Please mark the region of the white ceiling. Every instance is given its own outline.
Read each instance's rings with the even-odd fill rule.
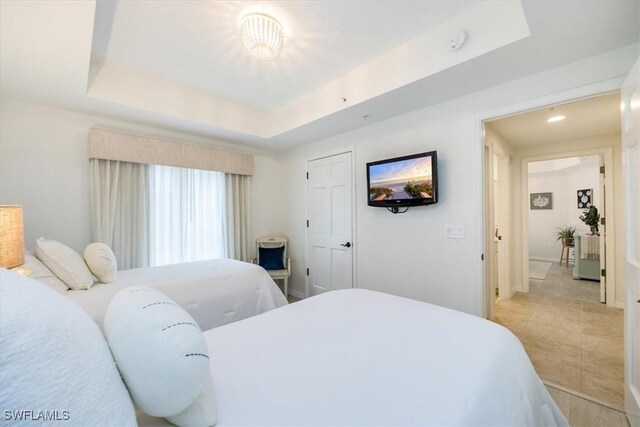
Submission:
[[[640,7],[638,1],[589,1],[585,2],[511,1],[455,2],[379,1],[219,2],[201,1],[72,1],[40,2],[6,0],[0,1],[0,89],[3,96],[19,97],[67,108],[274,150],[326,137],[535,73],[640,42]],[[244,52],[235,28],[239,14],[247,7],[269,8],[291,31],[281,57],[273,63],[259,63]],[[468,44],[458,52],[448,52],[445,39],[456,30],[466,30],[470,36]]]
[[[262,63],[247,55],[241,43],[237,26],[238,18],[247,8],[247,2],[193,1],[121,1],[104,4],[110,9],[96,18],[111,20],[111,29],[94,35],[94,45],[107,46],[106,51],[94,52],[94,60],[128,65],[219,96],[227,100],[260,109],[271,109],[284,106],[363,63],[372,59],[473,7],[475,1],[387,2],[367,2],[366,8],[359,2],[272,1],[266,6],[271,13],[285,23],[289,34],[282,55],[276,62]]]
[[[517,148],[540,144],[547,144],[611,134],[620,133],[621,123],[620,96],[618,92],[606,95],[507,117],[489,122],[490,126],[509,143],[512,147]],[[566,119],[558,122],[547,123],[547,119],[555,115],[564,115]]]
[[[598,155],[592,155],[594,156],[573,157],[541,161],[528,163],[528,175],[537,174],[554,173],[560,171],[565,171],[574,170],[577,168],[589,168],[594,170],[598,168],[600,164],[600,160]]]

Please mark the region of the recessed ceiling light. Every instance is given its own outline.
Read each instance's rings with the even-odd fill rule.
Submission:
[[[284,45],[284,31],[283,27],[277,19],[265,13],[249,13],[242,18],[240,27],[242,42],[250,54],[260,61],[267,62],[274,60],[279,57]]]
[[[566,117],[563,115],[556,115],[549,117],[547,120],[547,122],[551,123],[558,122],[564,120],[565,120]]]

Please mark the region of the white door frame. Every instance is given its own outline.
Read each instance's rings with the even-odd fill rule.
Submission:
[[[493,174],[493,155],[491,142],[483,138],[483,166],[482,170],[483,178],[483,209],[482,222],[483,237],[482,241],[483,247],[483,272],[484,294],[483,305],[484,317],[488,319],[493,319],[495,312],[495,293],[492,285],[494,284],[493,254],[494,240],[493,242],[494,216],[493,201],[494,197]]]
[[[498,265],[498,271],[499,297],[508,299],[510,295],[508,282],[511,277],[511,265],[509,248],[512,244],[512,223],[510,213],[512,209],[510,174],[510,169],[511,159],[509,155],[497,147],[492,147],[492,153],[499,158],[498,163],[493,167],[498,169],[499,180],[498,182],[500,199],[508,201],[506,205],[500,207],[500,213],[494,212],[494,224],[498,216],[502,219],[500,226],[500,234],[504,237],[498,245],[500,246],[497,265]],[[496,198],[495,187],[492,197]],[[495,185],[495,181],[492,181],[492,185]]]
[[[613,188],[613,151],[612,147],[597,148],[569,151],[553,154],[521,158],[521,261],[522,265],[521,286],[523,292],[529,292],[529,219],[528,164],[533,162],[573,157],[580,157],[596,155],[604,157],[605,173],[605,185],[607,189],[605,193],[604,210],[606,216],[605,251],[604,255],[606,272],[606,305],[615,306],[615,223],[615,213]]]
[[[322,154],[305,157],[305,172],[309,172],[308,164],[312,161],[347,153],[351,153],[351,172],[352,194],[351,206],[352,218],[352,234],[351,241],[352,245],[351,249],[352,257],[352,287],[357,289],[357,253],[358,249],[357,238],[356,203],[358,192],[356,187],[355,146],[348,146],[343,148]],[[304,269],[305,273],[309,265],[309,228],[305,226],[305,265]],[[309,195],[308,178],[305,187],[304,201],[305,205],[305,219],[309,219]],[[309,297],[309,275],[305,274],[305,298]]]
[[[553,94],[524,101],[482,112],[476,115],[476,153],[479,162],[480,172],[475,193],[484,198],[484,178],[485,174],[484,167],[484,122],[490,120],[544,108],[551,105],[556,105],[599,96],[620,89],[624,81],[624,77],[619,77]],[[479,263],[478,277],[486,277],[484,270],[491,264],[491,254],[485,251],[485,241],[488,236],[484,233],[479,233],[482,237],[477,243],[478,254],[484,254],[484,260]],[[490,314],[486,308],[490,306],[487,302],[490,295],[490,283],[484,278],[482,286],[483,299],[479,304],[482,309],[485,318],[489,318]],[[475,226],[480,230],[485,230],[485,211],[476,218]]]
[[[509,258],[509,247],[511,243],[511,219],[509,213],[511,209],[510,192],[505,190],[510,189],[510,175],[509,166],[511,159],[510,155],[499,148],[492,141],[484,138],[483,163],[485,166],[483,178],[485,182],[483,197],[483,207],[484,217],[486,221],[483,225],[483,233],[485,234],[484,247],[485,254],[490,252],[489,260],[493,263],[493,255],[496,244],[494,232],[497,214],[495,207],[496,187],[494,176],[495,167],[501,169],[506,162],[506,174],[498,182],[501,198],[506,197],[509,201],[506,212],[501,212],[501,216],[506,220],[501,224],[502,229],[501,233],[506,237],[502,244],[502,250],[497,253],[503,257],[497,259],[497,267],[494,272],[492,264],[487,263],[484,273],[484,280],[491,285],[498,279],[499,296],[503,298],[509,298],[508,280],[511,276],[511,267]],[[495,307],[496,297],[493,289],[491,289],[490,297],[484,301],[485,312],[490,314],[486,317],[492,319],[495,313]],[[497,164],[493,161],[496,156],[500,159]],[[499,171],[500,176],[505,171]]]
[[[634,238],[640,237],[632,235],[638,222],[637,214],[632,207],[632,203],[638,203],[637,194],[631,185],[636,177],[632,172],[633,150],[640,149],[640,104],[633,105],[640,100],[640,57],[636,62],[622,88],[623,111],[622,130],[622,161],[623,187],[625,196],[624,211],[627,238],[625,252],[619,256],[624,257],[626,304],[624,312],[625,316],[625,409],[630,425],[634,427],[640,427],[640,305],[640,254],[637,246],[640,242],[634,242]]]

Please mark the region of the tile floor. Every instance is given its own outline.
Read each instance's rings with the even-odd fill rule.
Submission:
[[[563,264],[561,267],[558,262],[554,262],[544,280],[530,279],[529,282],[531,293],[555,296],[558,296],[586,301],[599,302],[600,294],[600,283],[596,281],[586,280],[573,280],[573,265],[571,264],[567,267]]]
[[[553,296],[529,293],[517,293],[513,298],[501,300],[497,303],[495,321],[510,329],[522,342],[536,370],[543,381],[572,390],[622,409],[624,402],[623,388],[624,371],[623,311],[600,304]]]
[[[626,416],[623,412],[614,410],[555,388],[548,386],[547,387],[552,397],[556,402],[572,427],[629,427],[630,425]]]

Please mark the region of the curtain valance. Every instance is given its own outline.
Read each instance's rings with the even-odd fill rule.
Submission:
[[[122,133],[100,129],[92,128],[89,132],[89,158],[121,161],[135,163],[161,165],[214,171],[242,175],[252,175],[254,168],[254,159],[252,155],[232,152],[196,145],[175,142],[143,136]]]

